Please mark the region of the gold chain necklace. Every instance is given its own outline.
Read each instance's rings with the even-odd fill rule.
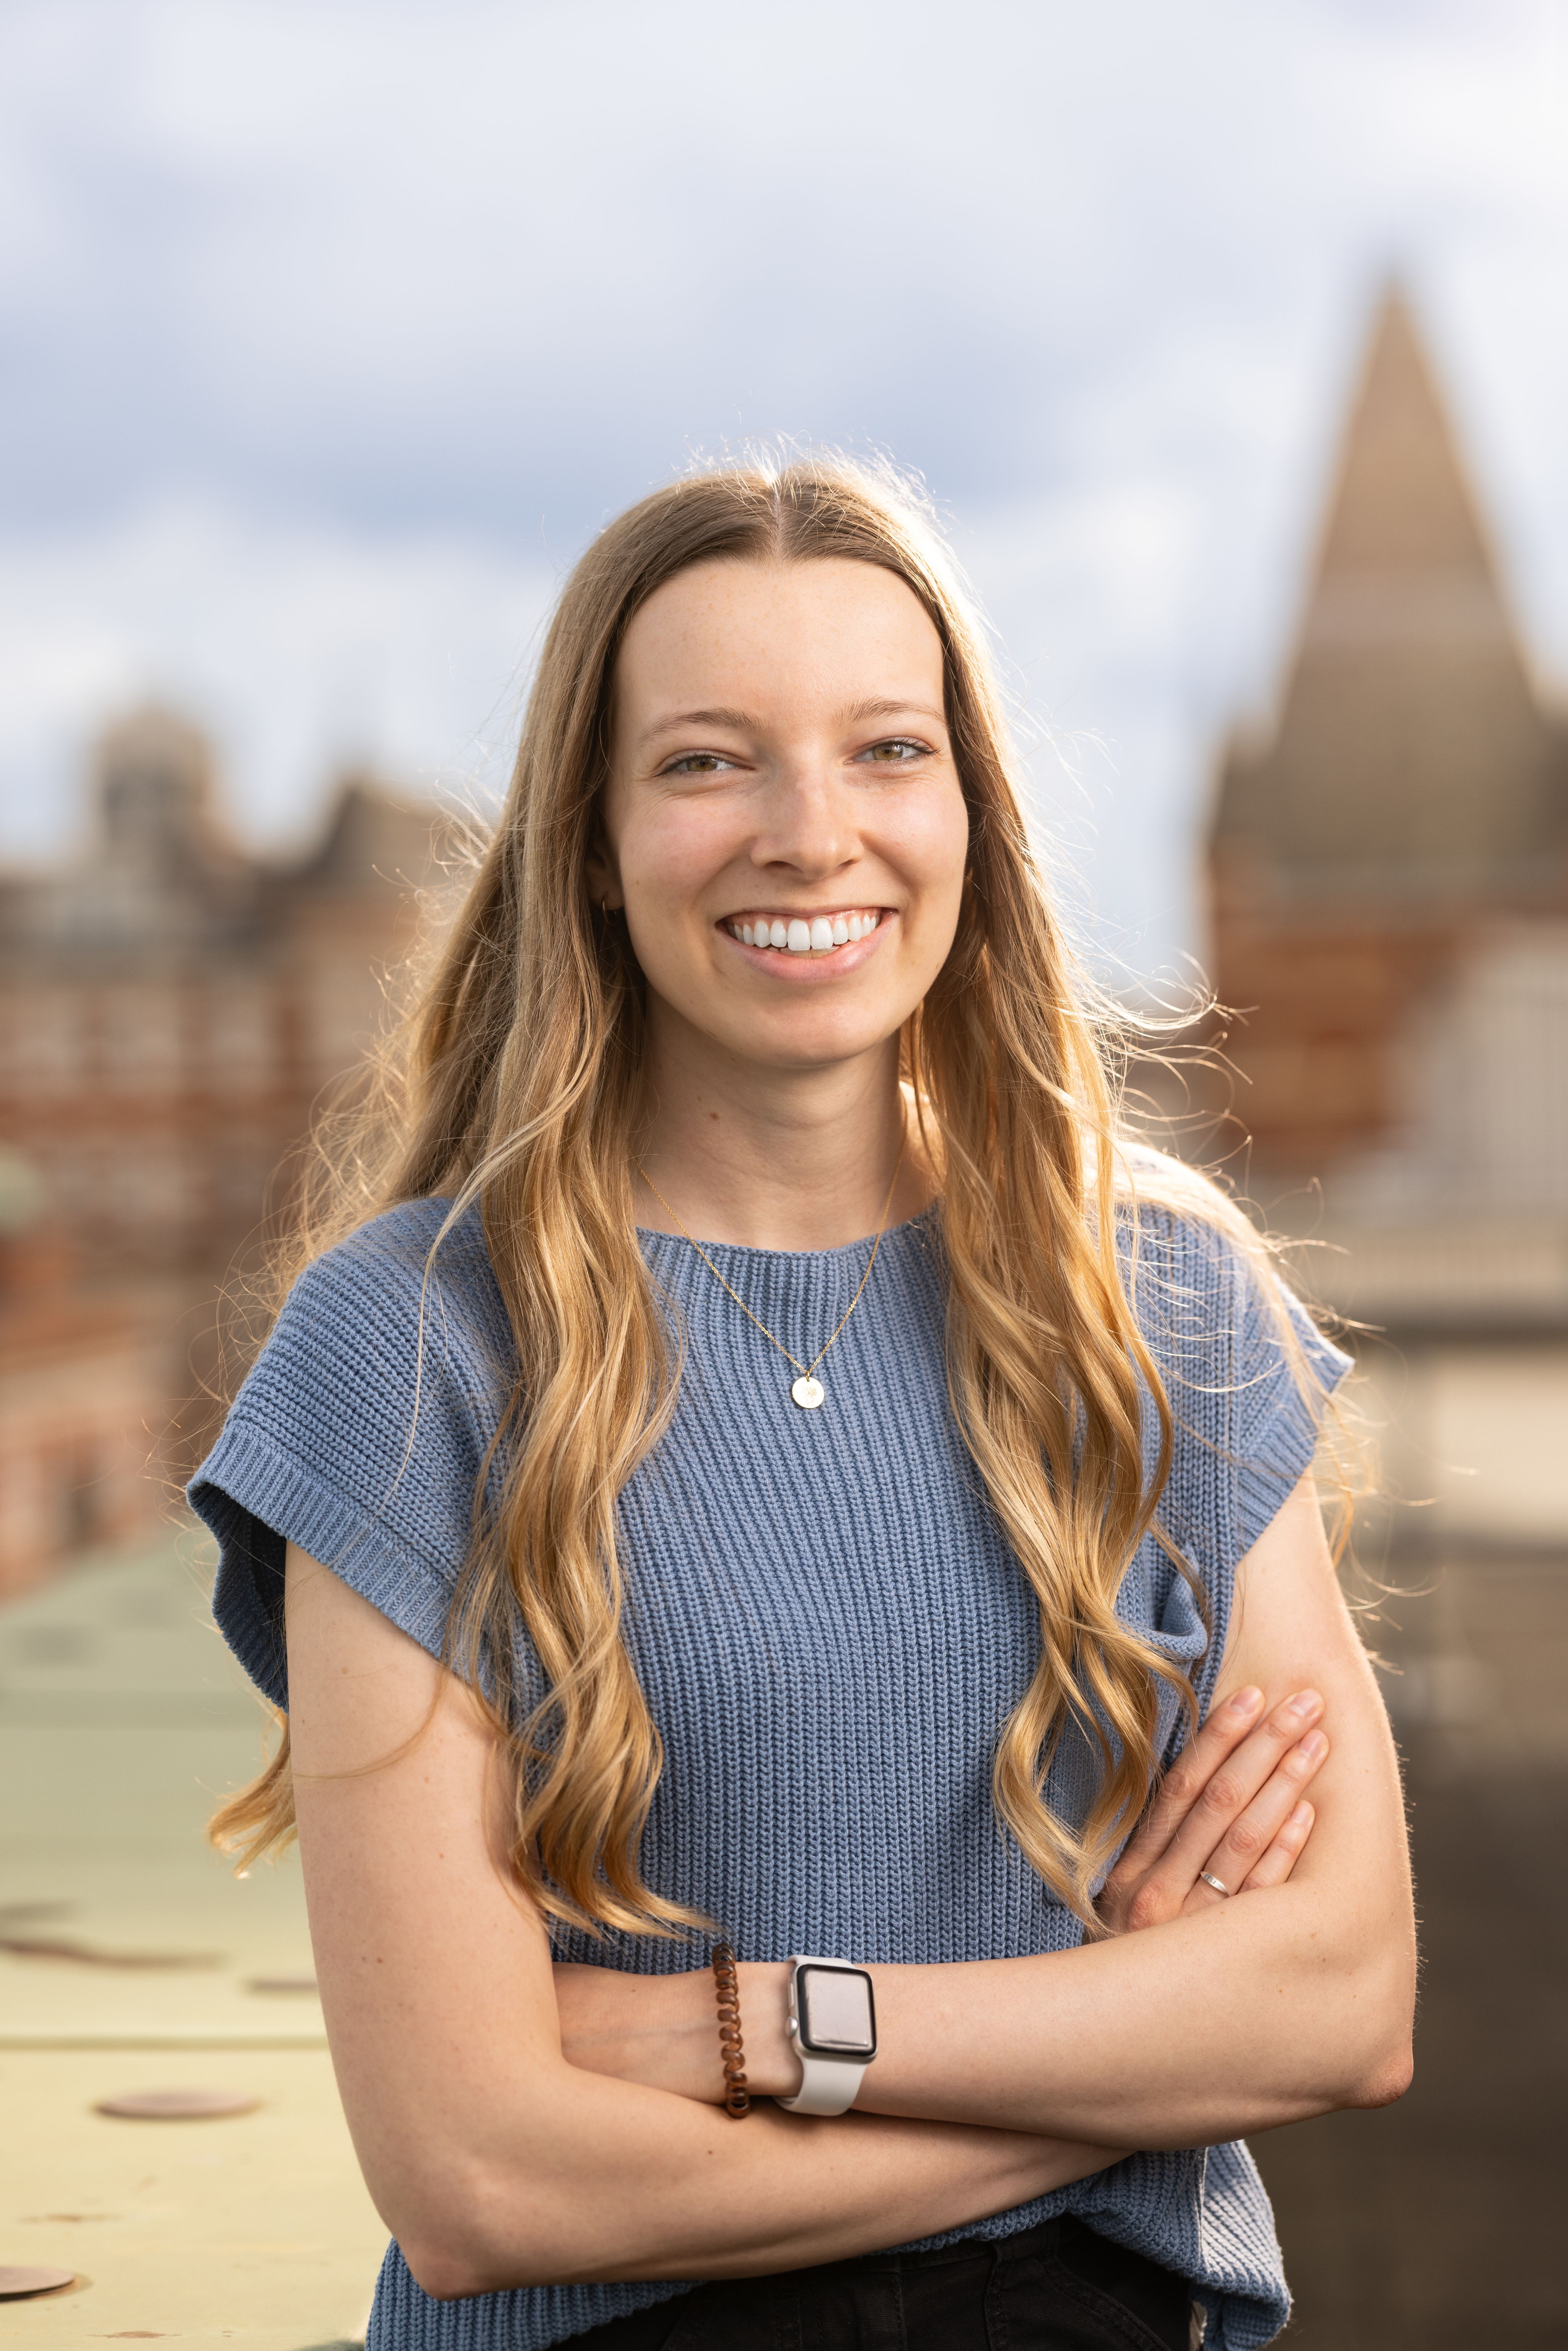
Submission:
[[[801,1409],[810,1411],[820,1408],[825,1400],[825,1389],[815,1375],[817,1368],[838,1340],[863,1294],[875,1262],[905,1152],[902,1144],[864,1275],[847,1310],[827,1342],[810,1364],[801,1364],[757,1317],[731,1286],[664,1197],[653,1184],[639,1160],[632,1158],[638,1174],[724,1290],[758,1329],[787,1360],[799,1374],[789,1390],[792,1400]]]

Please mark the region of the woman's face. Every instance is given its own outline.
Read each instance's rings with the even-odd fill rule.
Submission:
[[[647,600],[625,632],[613,682],[611,771],[590,887],[623,907],[633,950],[650,987],[655,1029],[669,1017],[741,1060],[791,1071],[843,1061],[885,1044],[925,995],[953,945],[967,851],[967,816],[944,718],[944,664],[940,640],[921,604],[901,579],[868,562],[832,559],[784,563],[724,560],[685,570]]]

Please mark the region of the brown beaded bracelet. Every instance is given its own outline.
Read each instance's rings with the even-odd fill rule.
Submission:
[[[712,1954],[712,1965],[716,1985],[721,2060],[726,2085],[725,2111],[737,2119],[749,2113],[751,2102],[745,2070],[736,1957],[733,1948],[727,1940],[716,1943]]]

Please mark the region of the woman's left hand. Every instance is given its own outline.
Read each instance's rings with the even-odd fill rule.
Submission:
[[[1328,1739],[1317,1725],[1324,1702],[1315,1690],[1297,1692],[1261,1719],[1265,1696],[1256,1687],[1239,1690],[1214,1709],[1165,1778],[1148,1811],[1111,1872],[1095,1907],[1112,1934],[1133,1932],[1221,1902],[1229,1896],[1285,1883],[1311,1836],[1315,1815],[1303,1792],[1329,1753]]]

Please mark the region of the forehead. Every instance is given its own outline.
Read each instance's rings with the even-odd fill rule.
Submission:
[[[664,583],[632,616],[618,655],[614,684],[618,714],[643,722],[673,695],[681,707],[720,703],[762,712],[786,695],[841,695],[849,702],[872,695],[941,699],[944,653],[936,628],[913,590],[897,575],[868,561],[826,558],[785,562],[729,559],[694,566]]]

